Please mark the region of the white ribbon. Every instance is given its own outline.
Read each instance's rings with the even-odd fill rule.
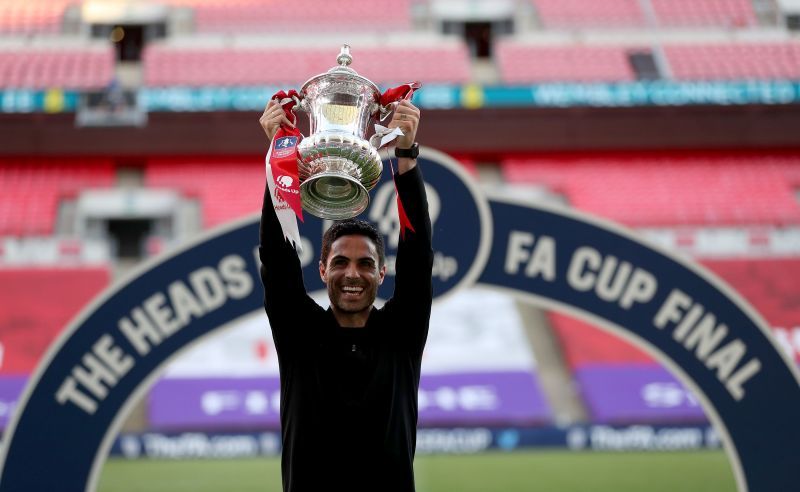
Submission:
[[[404,135],[401,129],[398,127],[391,129],[378,124],[374,124],[375,134],[370,139],[370,144],[377,149],[380,149],[397,138]]]
[[[289,205],[277,194],[275,182],[270,163],[269,165],[272,149],[270,145],[270,149],[266,157],[266,169],[267,181],[273,206],[281,227],[284,237],[291,242],[297,252],[302,254],[302,245],[300,238],[297,221],[297,216]]]

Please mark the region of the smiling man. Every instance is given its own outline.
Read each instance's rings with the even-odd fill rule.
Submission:
[[[305,291],[300,262],[292,245],[285,240],[267,187],[264,197],[260,235],[261,274],[265,292],[265,304],[278,354],[281,383],[282,476],[284,492],[300,492],[344,489],[350,492],[383,491],[414,492],[413,462],[415,453],[420,366],[428,329],[432,299],[431,276],[432,263],[431,228],[424,185],[416,161],[418,147],[414,141],[420,113],[409,101],[400,102],[389,126],[402,128],[404,135],[397,140],[398,173],[395,184],[411,226],[402,234],[397,251],[395,292],[380,310],[373,305],[385,273],[383,237],[368,222],[352,219],[335,223],[323,236],[319,272],[330,299],[330,308],[322,309]],[[281,124],[288,124],[280,105],[269,103],[260,122],[270,141]]]

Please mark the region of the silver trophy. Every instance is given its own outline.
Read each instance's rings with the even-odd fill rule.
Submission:
[[[380,116],[385,117],[389,110],[380,106],[380,91],[373,82],[359,75],[349,66],[352,61],[348,45],[344,45],[337,59],[339,65],[307,81],[301,88],[301,103],[295,108],[309,113],[310,125],[310,136],[303,139],[298,146],[298,166],[302,207],[310,213],[322,218],[335,220],[353,217],[364,211],[369,203],[369,192],[378,182],[382,173],[382,161],[377,150],[365,137],[369,124]]]

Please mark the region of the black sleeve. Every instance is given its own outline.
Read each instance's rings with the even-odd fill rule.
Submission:
[[[284,348],[300,335],[300,331],[308,329],[308,324],[304,322],[308,315],[323,309],[307,295],[304,284],[301,263],[293,245],[285,239],[271,200],[269,187],[265,185],[260,227],[260,240],[259,255],[261,263],[260,273],[264,291],[264,306],[269,319],[274,341],[279,351]]]
[[[427,197],[421,172],[418,165],[410,170],[395,177],[398,193],[414,231],[406,229],[399,242],[395,268],[395,288],[393,296],[386,304],[384,310],[391,314],[390,318],[399,319],[398,329],[402,332],[402,337],[410,343],[413,349],[421,351],[426,341],[431,310],[432,298],[432,269],[433,259],[431,221],[429,216]]]

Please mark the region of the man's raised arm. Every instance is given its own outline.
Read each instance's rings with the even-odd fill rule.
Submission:
[[[306,293],[302,273],[302,268],[298,255],[293,246],[285,237],[274,208],[272,196],[266,178],[260,225],[260,238],[259,255],[261,262],[261,277],[265,293],[264,302],[276,343],[280,344],[286,334],[276,332],[285,327],[290,326],[294,329],[303,329],[297,325],[296,314],[316,304]],[[260,120],[261,125],[271,142],[281,124],[291,124],[285,116],[283,109],[275,101],[270,101]]]
[[[401,234],[395,267],[395,289],[392,299],[387,302],[387,308],[401,314],[408,322],[403,329],[415,348],[421,350],[426,338],[432,300],[431,276],[433,259],[431,223],[424,183],[415,157],[398,157],[398,174],[395,178],[398,195],[408,222],[401,218]],[[408,101],[404,100],[396,108],[390,127],[400,127],[405,134],[396,141],[397,149],[401,151],[413,148],[415,144],[416,133],[420,118],[420,111]]]

